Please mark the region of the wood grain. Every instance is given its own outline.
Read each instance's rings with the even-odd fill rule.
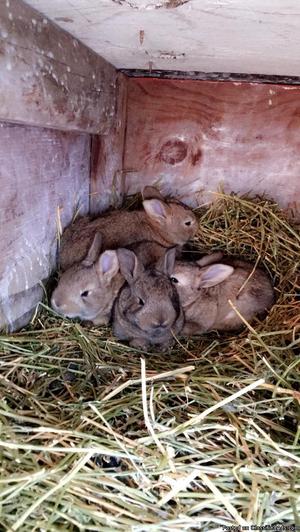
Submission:
[[[0,120],[57,128],[63,130],[75,130],[99,134],[105,132],[113,121],[115,101],[116,73],[114,67],[65,31],[59,28],[44,16],[20,0],[3,0],[0,4],[0,69],[1,73],[0,96]]]
[[[91,163],[90,207],[91,213],[95,214],[103,211],[111,207],[117,207],[121,205],[124,197],[123,168],[123,162],[126,122],[127,86],[127,79],[123,74],[119,74],[117,79],[116,104],[114,120],[106,133],[100,136],[93,136],[92,142]]]
[[[225,82],[179,81],[130,78],[128,82],[127,128],[125,146],[124,167],[125,193],[136,193],[144,184],[159,183],[163,191],[180,197],[192,205],[202,204],[213,199],[215,191],[222,187],[227,192],[263,194],[272,198],[285,208],[300,210],[300,87]]]
[[[0,132],[0,180],[1,184],[0,207],[0,224],[1,228],[0,253],[0,328],[7,326],[12,329],[25,323],[30,318],[30,313],[42,296],[40,281],[47,279],[56,262],[57,238],[57,218],[63,227],[69,223],[79,204],[82,213],[88,212],[89,170],[89,135],[74,133],[59,132],[47,129],[34,128],[1,123]]]
[[[194,71],[228,73],[268,74],[272,75],[299,76],[299,21],[300,13],[299,0],[142,0],[26,0],[32,5],[47,15],[113,64],[118,68],[127,69],[175,71],[188,72]]]

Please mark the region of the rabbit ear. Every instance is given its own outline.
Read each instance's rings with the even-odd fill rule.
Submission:
[[[125,248],[118,248],[117,252],[119,263],[120,270],[122,274],[130,286],[134,282],[138,275],[142,273],[144,269],[142,265],[138,260],[135,253]]]
[[[119,269],[119,262],[117,252],[113,250],[104,251],[100,256],[96,266],[99,277],[108,282],[110,282],[113,277],[118,273]]]
[[[230,266],[222,264],[215,264],[209,267],[208,267],[202,272],[200,272],[200,279],[199,288],[207,288],[215,286],[221,283],[233,273],[234,268]]]
[[[142,191],[142,194],[143,200],[154,199],[154,198],[164,201],[164,197],[162,196],[160,192],[156,187],[152,186],[145,186]]]
[[[156,268],[160,271],[164,273],[168,276],[172,275],[174,270],[176,253],[176,247],[174,247],[167,250],[163,257],[160,258],[157,263]]]
[[[102,244],[102,234],[98,232],[97,231],[94,237],[94,238],[87,255],[83,261],[82,260],[82,264],[85,266],[90,266],[94,264],[99,256],[101,250]]]
[[[221,260],[223,257],[223,252],[221,251],[216,251],[218,252],[213,252],[210,254],[204,256],[200,259],[195,262],[201,267],[208,266],[208,265],[216,262]]]
[[[150,218],[154,218],[157,221],[161,221],[167,218],[167,205],[165,202],[158,199],[148,199],[143,201],[143,206],[146,213]]]

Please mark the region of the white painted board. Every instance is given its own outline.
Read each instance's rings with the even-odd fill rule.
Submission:
[[[135,69],[152,69],[191,71],[242,73],[300,76],[300,0],[50,0],[30,0],[27,2],[48,16],[62,27],[66,29],[118,68]]]

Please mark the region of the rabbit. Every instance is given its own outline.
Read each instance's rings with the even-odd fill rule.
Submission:
[[[213,329],[223,331],[239,330],[243,326],[243,322],[231,306],[228,300],[232,302],[244,319],[250,322],[257,316],[262,317],[274,302],[274,291],[270,280],[267,274],[259,268],[254,271],[252,265],[242,260],[226,260],[221,263],[208,264],[208,257],[214,262],[214,256],[218,260],[218,252],[193,262],[176,261],[173,274],[171,278],[177,289],[185,317],[185,323],[182,333],[186,336],[203,333]]]
[[[119,247],[125,247],[143,241],[155,241],[167,248],[177,245],[181,246],[195,235],[197,228],[197,221],[195,216],[189,208],[175,199],[165,200],[155,187],[146,186],[143,191],[143,210],[127,211],[123,210],[110,212],[91,221],[79,219],[66,229],[61,237],[60,258],[60,267],[63,271],[84,259],[96,231],[102,232],[103,240],[103,249],[115,249]]]
[[[153,344],[163,350],[167,349],[174,343],[173,334],[180,333],[184,323],[184,318],[177,291],[170,279],[174,266],[176,249],[172,248],[166,251],[163,257],[153,267],[145,268],[134,252],[120,247],[117,251],[121,273],[127,282],[120,291],[114,305],[113,314],[113,331],[118,340],[127,340],[131,346],[146,350]]]
[[[84,320],[92,321],[96,325],[106,325],[110,321],[113,303],[121,287],[125,281],[119,270],[119,262],[116,250],[108,250],[100,254],[102,242],[101,234],[96,233],[89,251],[85,259],[80,263],[73,266],[63,273],[56,288],[52,294],[51,303],[53,309],[60,314],[66,317],[73,318],[78,317]]]

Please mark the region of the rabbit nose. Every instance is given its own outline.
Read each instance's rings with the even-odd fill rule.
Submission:
[[[152,328],[156,331],[162,330],[165,329],[168,325],[168,320],[161,320],[156,322],[155,321],[152,325]]]

